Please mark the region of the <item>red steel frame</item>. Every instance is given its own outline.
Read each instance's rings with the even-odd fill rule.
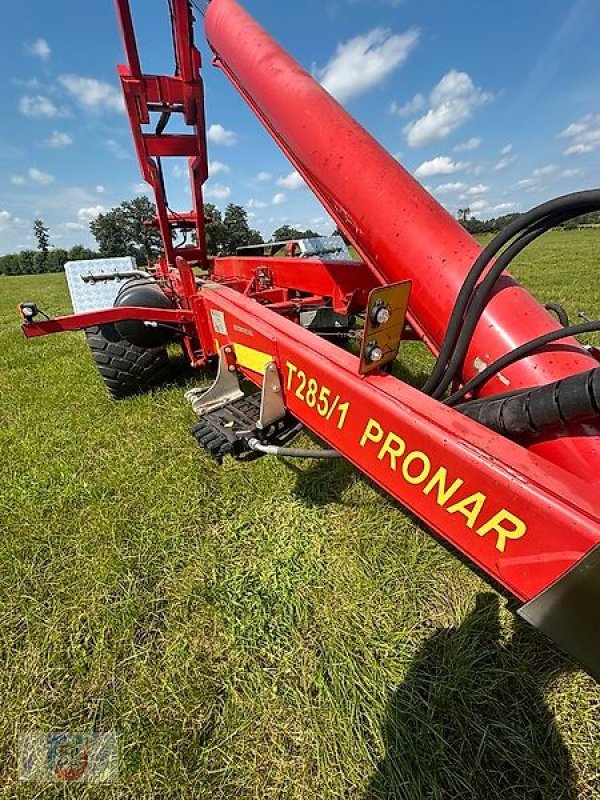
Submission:
[[[177,68],[175,78],[142,74],[128,0],[115,0],[129,63],[119,69],[142,175],[154,189],[165,254],[153,271],[177,305],[173,310],[124,307],[23,324],[30,337],[130,318],[179,324],[185,348],[193,366],[203,366],[226,346],[275,362],[281,374],[285,404],[292,414],[520,600],[530,600],[555,583],[600,544],[600,516],[596,489],[583,479],[599,460],[598,426],[577,426],[559,436],[524,446],[501,437],[387,374],[359,375],[359,359],[297,325],[299,310],[328,303],[340,314],[364,311],[370,291],[380,284],[412,278],[409,339],[417,335],[436,353],[463,275],[478,253],[478,245],[232,0],[212,0],[207,11],[206,30],[218,64],[230,78],[362,254],[363,262],[328,262],[317,259],[240,257],[208,258],[205,247],[202,185],[208,176],[200,56],[192,41],[192,12],[187,0],[173,0],[173,27]],[[474,374],[473,359],[483,354],[488,362],[521,343],[556,326],[528,293],[507,275],[476,332],[465,366],[464,381]],[[597,361],[572,339],[563,348],[525,360],[505,372],[512,387],[539,385],[597,365]],[[167,208],[158,157],[188,156],[194,209],[186,215],[172,215]],[[181,113],[193,134],[144,133],[152,112]],[[198,244],[192,248],[175,248],[171,243],[174,228],[194,227]],[[232,360],[239,372],[261,387],[262,371],[240,356]],[[357,180],[334,184],[348,159],[360,165]],[[482,394],[506,390],[506,385],[492,380]],[[515,320],[515,307],[523,311],[527,325]],[[382,225],[369,224],[374,208]],[[308,125],[316,117],[331,124]],[[193,267],[209,271],[201,280]],[[222,324],[212,324],[217,311]]]

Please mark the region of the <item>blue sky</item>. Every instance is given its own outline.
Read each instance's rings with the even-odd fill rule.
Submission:
[[[286,3],[279,0],[245,0],[244,6],[359,119],[362,124],[454,213],[458,207],[470,207],[477,216],[487,217],[525,209],[557,194],[598,185],[600,158],[600,4],[595,0],[487,0],[306,0]],[[94,215],[146,190],[140,181],[115,76],[115,66],[123,57],[111,0],[52,0],[21,0],[4,11],[0,52],[2,119],[0,130],[0,253],[34,246],[30,226],[38,215],[50,226],[53,245],[93,244],[87,225]],[[211,66],[200,23],[196,37],[203,53],[212,173],[207,186],[207,199],[223,208],[230,201],[247,207],[252,225],[268,236],[283,223],[330,232],[331,221],[223,76]],[[173,71],[165,0],[132,0],[144,68],[150,72]],[[184,212],[190,205],[180,164],[167,164],[170,206]]]

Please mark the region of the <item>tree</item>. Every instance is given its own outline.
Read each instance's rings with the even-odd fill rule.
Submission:
[[[116,208],[104,214],[101,214],[94,220],[90,224],[90,229],[98,244],[99,252],[102,257],[117,257],[130,254],[130,244],[128,240],[126,228],[126,221],[122,209]]]
[[[226,231],[220,210],[214,204],[208,203],[204,206],[205,220],[205,231],[207,250],[208,254],[213,256],[218,255],[224,251],[226,236]]]
[[[59,272],[63,271],[65,263],[70,260],[68,251],[61,248],[53,248],[48,255],[45,266],[45,271],[51,273]]]
[[[73,246],[69,251],[67,260],[69,261],[86,260],[98,258],[98,253],[88,248],[79,244]]]
[[[472,210],[468,207],[464,208],[459,208],[457,212],[457,216],[458,220],[462,223],[466,223],[470,215],[471,211]]]
[[[90,229],[98,244],[101,257],[116,257],[128,255],[134,256],[139,263],[150,262],[161,252],[161,240],[160,233],[153,224],[156,212],[154,206],[147,197],[139,197],[132,200],[123,202],[117,207],[99,216],[90,223]]]
[[[321,235],[309,229],[305,231],[300,230],[288,225],[284,225],[273,232],[271,239],[274,242],[286,241],[307,238],[317,238]]]
[[[20,263],[20,274],[30,275],[35,273],[35,269],[36,251],[30,250],[24,250],[19,253]]]
[[[141,196],[129,201],[121,203],[127,222],[127,228],[129,240],[134,246],[138,246],[149,264],[162,250],[162,241],[160,233],[154,223],[156,212],[154,204],[145,196]]]
[[[44,223],[42,219],[34,219],[33,232],[38,244],[38,250],[45,255],[48,253],[50,236],[49,233],[49,229]]]
[[[246,210],[241,206],[234,204],[229,204],[226,209],[223,219],[223,223],[225,230],[225,237],[223,245],[224,252],[228,254],[235,254],[237,249],[244,246],[263,243],[262,237],[258,231],[250,228],[248,222],[248,216]]]

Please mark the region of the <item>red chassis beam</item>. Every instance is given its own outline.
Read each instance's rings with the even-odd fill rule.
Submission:
[[[552,584],[600,543],[600,521],[595,490],[572,474],[496,434],[388,375],[358,376],[357,358],[227,287],[203,287],[196,302],[204,304],[211,319],[211,311],[221,311],[228,334],[212,333],[221,346],[238,345],[264,356],[263,361],[274,360],[280,370],[286,407],[303,423],[519,599],[530,600]],[[238,367],[258,385],[263,376],[240,363]]]
[[[162,309],[158,308],[122,306],[120,307],[69,315],[40,321],[23,322],[22,329],[26,337],[31,338],[55,333],[84,330],[85,328],[127,320],[136,320],[177,325],[194,323],[194,315],[192,311],[183,309]]]
[[[364,309],[368,299],[369,292],[380,284],[364,263],[357,261],[323,261],[311,258],[267,257],[222,257],[213,259],[211,277],[218,281],[238,280],[242,281],[267,280],[274,287],[299,291],[332,299],[334,310],[344,314],[350,309]]]

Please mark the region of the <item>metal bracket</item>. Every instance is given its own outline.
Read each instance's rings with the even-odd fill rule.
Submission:
[[[230,353],[232,348],[222,347],[220,353],[218,371],[215,381],[208,389],[198,388],[187,391],[184,396],[190,402],[195,413],[200,417],[207,413],[242,397],[244,393],[241,388],[235,368],[228,357],[227,349]]]
[[[263,430],[284,417],[286,413],[281,382],[275,362],[271,361],[265,367],[263,377],[260,412],[259,420],[256,427],[260,430]]]
[[[369,296],[362,341],[359,365],[359,374],[364,375],[378,369],[391,362],[396,358],[405,327],[405,319],[411,288],[411,281],[404,281],[399,283],[378,287],[372,290]]]

